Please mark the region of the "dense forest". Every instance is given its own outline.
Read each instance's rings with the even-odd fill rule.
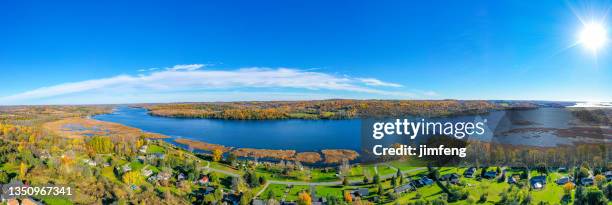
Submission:
[[[148,109],[152,115],[169,117],[202,118],[232,119],[241,120],[272,119],[345,119],[375,117],[417,116],[431,117],[470,114],[480,114],[485,113],[493,109],[502,109],[511,108],[513,104],[499,104],[486,101],[431,100],[320,100],[318,101],[282,101],[260,102],[236,102],[214,103],[188,103],[154,104],[136,105]]]

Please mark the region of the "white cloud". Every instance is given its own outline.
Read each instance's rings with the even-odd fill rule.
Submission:
[[[411,98],[416,96],[412,93],[390,90],[385,90],[369,87],[374,86],[403,87],[398,84],[388,83],[372,78],[353,78],[345,76],[338,76],[325,73],[286,68],[245,68],[234,70],[199,70],[205,64],[191,64],[189,65],[177,65],[167,69],[139,75],[123,75],[107,78],[60,84],[36,89],[9,96],[0,97],[0,104],[13,104],[39,102],[53,98],[78,98],[78,96],[99,96],[85,99],[93,101],[107,97],[111,97],[119,95],[140,95],[147,92],[150,96],[175,95],[182,92],[202,93],[219,91],[230,92],[242,89],[256,88],[256,92],[265,92],[265,89],[280,89],[281,91],[289,89],[301,89],[310,93],[324,91],[332,95],[337,92],[366,94],[370,96],[392,96],[396,98]],[[145,95],[142,99],[149,99]],[[228,101],[234,100],[228,97]]]
[[[192,71],[197,70],[205,66],[204,64],[184,64],[182,65],[176,65],[170,68],[166,68],[166,70],[175,71],[181,71],[183,70],[188,71]]]
[[[358,78],[356,79],[367,85],[372,86],[378,86],[395,87],[403,87],[402,85],[394,83],[384,82],[380,80],[373,78]]]

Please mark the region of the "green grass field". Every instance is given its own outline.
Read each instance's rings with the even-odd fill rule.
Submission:
[[[336,181],[341,179],[336,176],[336,171],[334,170],[326,172],[324,170],[318,169],[312,169],[310,172],[312,178],[311,179],[312,182]]]
[[[149,145],[147,149],[147,153],[165,153],[165,149],[163,147],[156,145],[153,144]]]

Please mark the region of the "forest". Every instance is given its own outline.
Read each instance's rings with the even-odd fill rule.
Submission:
[[[378,117],[414,116],[433,117],[472,114],[482,114],[494,109],[513,109],[515,104],[502,103],[495,103],[487,101],[432,100],[348,100],[338,99],[336,100],[296,101],[240,102],[206,103],[182,103],[160,104],[143,104],[135,106],[147,108],[152,115],[168,117],[187,118],[207,118],[241,120],[293,119],[344,119]],[[518,105],[524,106],[524,102]]]

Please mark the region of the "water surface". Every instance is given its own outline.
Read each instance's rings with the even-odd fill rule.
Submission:
[[[360,120],[356,119],[348,120],[302,120],[298,119],[282,120],[237,120],[169,118],[149,115],[147,110],[142,108],[134,108],[122,106],[115,109],[113,113],[93,116],[94,119],[118,123],[141,129],[145,131],[158,133],[177,138],[184,138],[203,141],[208,143],[219,144],[227,146],[268,149],[293,149],[299,151],[312,151],[326,149],[359,149],[360,125]]]

